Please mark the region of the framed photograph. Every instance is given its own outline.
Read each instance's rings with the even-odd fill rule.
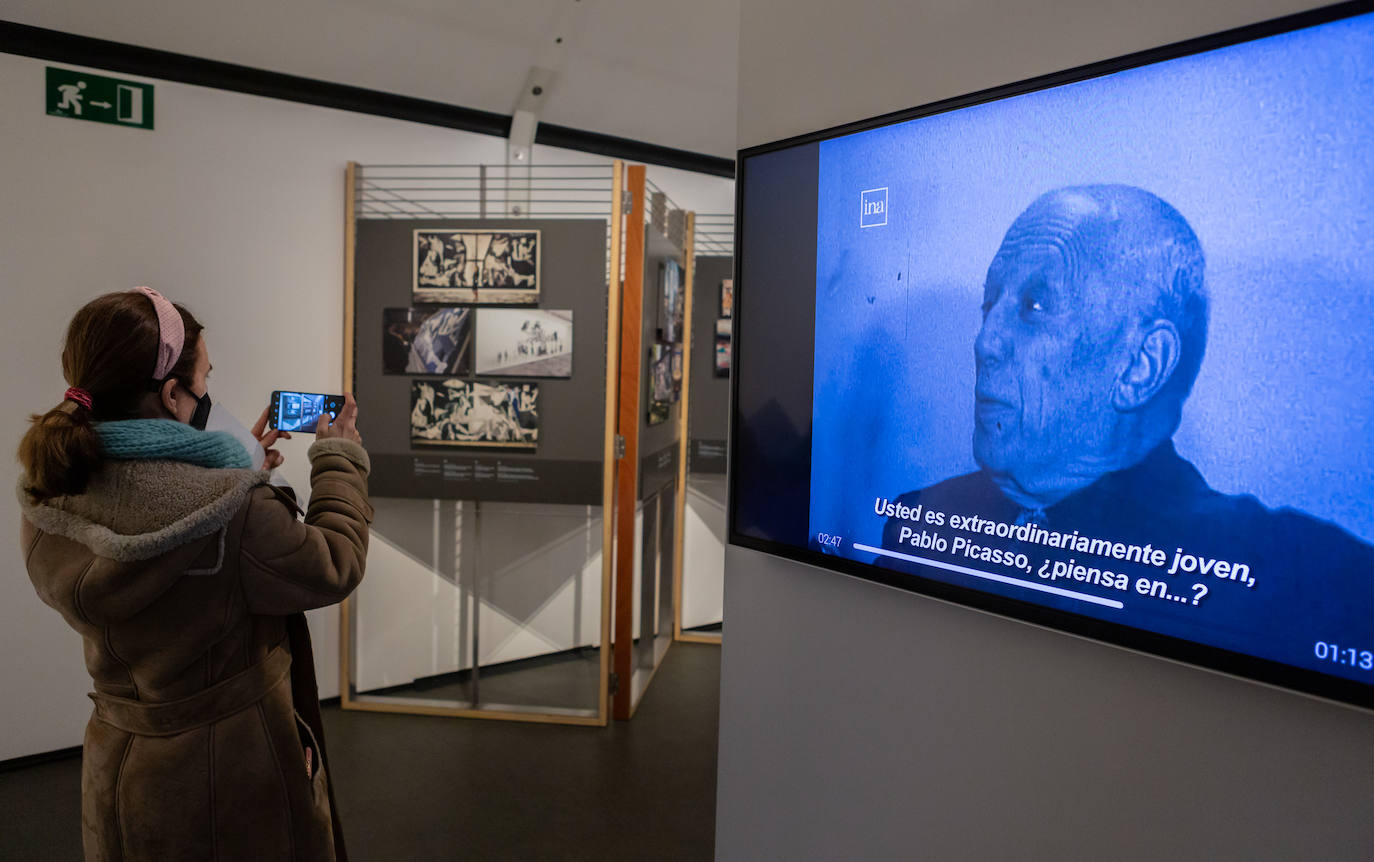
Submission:
[[[732,317],[733,309],[733,278],[723,279],[720,285],[719,312],[719,317],[724,318],[728,318]]]
[[[682,337],[684,302],[682,283],[682,270],[677,261],[669,259],[660,264],[660,299],[657,324],[659,335],[659,341],[666,343],[679,343]]]
[[[451,378],[443,380],[417,380],[411,382],[411,444],[417,446],[494,447],[534,450],[538,441],[538,385],[534,383],[480,383]]]
[[[731,319],[721,319],[716,322],[715,341],[715,360],[714,369],[716,377],[728,377],[731,369]]]
[[[673,401],[673,386],[671,363],[671,354],[666,345],[656,343],[650,348],[648,369],[650,380],[650,401],[648,415],[648,424],[653,425],[666,421]]]
[[[414,231],[414,273],[412,301],[416,303],[452,303],[534,305],[539,300],[540,230],[504,230],[500,231],[419,229]]]
[[[681,345],[674,345],[670,351],[670,364],[672,384],[672,402],[680,401],[683,375],[683,349]]]
[[[471,370],[472,343],[473,337],[472,308],[388,308],[383,310],[383,372],[388,374],[468,375]]]
[[[504,309],[486,308],[477,313],[475,370],[478,375],[490,375],[565,378],[572,377],[573,337],[573,314],[572,310]]]

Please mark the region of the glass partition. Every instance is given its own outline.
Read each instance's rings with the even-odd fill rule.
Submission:
[[[634,668],[631,683],[633,700],[637,703],[674,638],[674,542],[676,486],[674,482],[663,487],[639,504],[634,629]]]
[[[540,713],[591,718],[599,717],[601,661],[602,528],[600,507],[389,498],[376,499],[369,572],[351,603],[353,637],[349,684],[354,703],[470,710],[504,714]]]

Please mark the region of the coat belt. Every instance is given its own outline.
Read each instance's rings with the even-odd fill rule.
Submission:
[[[280,646],[275,648],[260,662],[196,694],[173,701],[150,703],[95,692],[88,694],[95,703],[95,714],[101,720],[121,730],[142,736],[170,736],[210,724],[255,704],[286,678],[290,671],[291,653]]]

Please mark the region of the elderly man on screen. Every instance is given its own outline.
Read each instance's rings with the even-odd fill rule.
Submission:
[[[1251,495],[1228,496],[1211,489],[1195,467],[1177,454],[1171,440],[1203,360],[1207,337],[1208,308],[1202,247],[1187,221],[1168,203],[1142,189],[1119,184],[1063,188],[1040,196],[1013,222],[989,267],[983,294],[983,321],[974,346],[976,373],[973,454],[981,470],[897,498],[905,505],[1084,535],[1163,549],[1170,561],[1154,573],[1167,572],[1178,550],[1198,558],[1245,564],[1256,579],[1252,586],[1231,585],[1208,602],[1210,619],[1233,612],[1250,627],[1256,614],[1308,610],[1325,617],[1370,605],[1374,584],[1374,549],[1340,528],[1291,509],[1269,510]],[[912,555],[911,521],[892,518],[884,531],[884,547]],[[1022,546],[1033,559],[1071,555]],[[883,559],[881,565],[910,569],[904,562]],[[1372,622],[1367,616],[1358,624],[1368,633]],[[1112,561],[1079,559],[1090,566]]]

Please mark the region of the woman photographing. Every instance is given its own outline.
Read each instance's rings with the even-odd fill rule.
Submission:
[[[332,860],[345,858],[327,774],[305,610],[337,603],[363,578],[371,513],[367,492],[369,461],[356,428],[357,407],[350,395],[338,418],[322,417],[311,450],[311,496],[303,522],[291,495],[268,484],[269,470],[281,463],[276,431],[264,432],[266,413],[253,431],[268,451],[264,470],[256,470],[243,446],[230,434],[204,431],[210,407],[207,380],[211,365],[202,327],[188,311],[147,288],[98,297],[79,310],[69,325],[61,361],[68,388],[60,405],[33,420],[19,447],[22,546],[33,587],[83,637],[94,705],[83,748],[82,813],[84,853],[89,860]]]

